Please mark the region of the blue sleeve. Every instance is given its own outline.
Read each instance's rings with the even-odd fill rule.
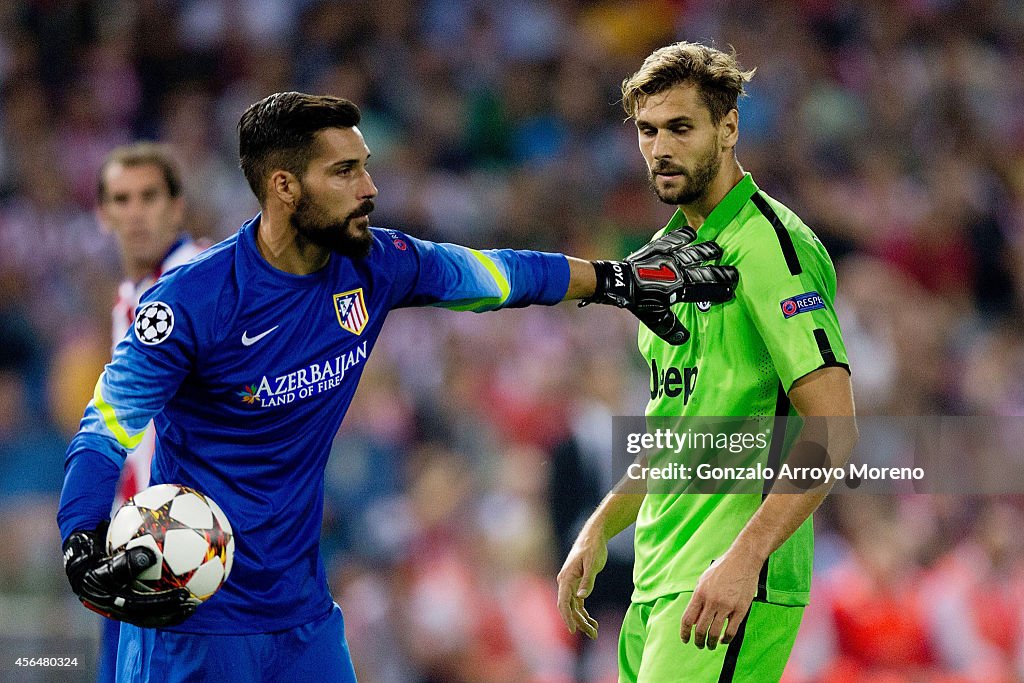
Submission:
[[[449,309],[479,312],[537,304],[552,305],[563,300],[569,285],[569,266],[565,255],[523,250],[477,250],[457,245],[422,241],[393,230],[379,230],[382,266],[394,275],[391,308],[432,305]]]
[[[171,398],[191,370],[196,348],[195,328],[188,309],[174,294],[174,288],[158,284],[145,295],[136,312],[136,322],[115,349],[113,358],[98,379],[92,399],[87,406],[77,434],[70,443],[65,460],[65,476],[57,517],[63,541],[75,530],[94,527],[100,522],[109,518],[117,480],[125,457],[140,444],[147,425]],[[141,329],[143,318],[148,332]]]

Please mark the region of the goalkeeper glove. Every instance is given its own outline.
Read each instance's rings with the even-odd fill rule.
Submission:
[[[158,561],[156,555],[150,548],[136,547],[109,557],[104,551],[107,522],[103,522],[92,530],[79,530],[72,533],[63,545],[64,566],[72,589],[86,607],[104,616],[147,628],[161,628],[180,624],[194,613],[196,605],[185,588],[144,594],[130,587],[136,577]]]
[[[703,302],[722,303],[734,298],[739,275],[734,266],[698,265],[703,262],[720,258],[723,250],[713,240],[692,245],[697,236],[693,228],[683,227],[663,236],[630,255],[623,261],[593,261],[597,277],[597,285],[594,295],[580,302],[580,306],[595,303],[609,304],[628,309],[653,331],[670,344],[681,345],[689,339],[690,334],[669,307],[679,302]]]

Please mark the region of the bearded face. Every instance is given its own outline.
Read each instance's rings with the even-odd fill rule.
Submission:
[[[310,189],[306,188],[296,203],[295,209],[290,218],[291,224],[300,239],[343,256],[351,258],[363,258],[368,255],[372,244],[372,234],[369,229],[368,215],[374,210],[373,201],[368,199],[363,201],[352,211],[342,218],[335,217]]]
[[[661,201],[674,205],[693,205],[701,202],[710,194],[730,151],[735,147],[736,112],[732,109],[717,121],[713,120],[711,111],[696,84],[680,83],[657,93],[645,97],[637,109],[634,120],[637,127],[639,147],[648,167],[652,187]]]
[[[691,204],[705,196],[711,184],[718,174],[721,166],[721,156],[716,142],[713,139],[688,168],[677,162],[659,160],[655,161],[650,169],[649,176],[651,186],[661,201],[673,205],[682,205]]]

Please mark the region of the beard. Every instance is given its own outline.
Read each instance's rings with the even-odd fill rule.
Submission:
[[[296,203],[295,210],[290,217],[290,222],[300,240],[308,244],[312,244],[349,258],[365,258],[369,253],[374,239],[368,227],[353,225],[356,219],[367,216],[374,210],[374,203],[370,200],[365,200],[342,220],[335,219],[309,192],[304,192]]]
[[[718,174],[721,166],[721,159],[716,144],[711,144],[704,155],[698,158],[693,168],[689,169],[668,164],[657,163],[649,170],[649,179],[651,187],[662,202],[673,205],[683,205],[692,204],[706,195],[711,184]],[[683,187],[676,189],[659,189],[657,182],[657,173],[680,173],[686,181]]]

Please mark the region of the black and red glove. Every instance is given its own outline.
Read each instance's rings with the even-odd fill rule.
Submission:
[[[94,530],[79,530],[72,533],[63,545],[64,566],[72,589],[86,607],[104,616],[147,628],[158,628],[177,625],[192,615],[197,604],[186,589],[182,588],[167,591],[146,593],[135,590],[132,585],[138,576],[157,561],[156,553],[146,547],[138,547],[110,556],[104,551],[107,523],[103,522]]]
[[[595,303],[613,305],[630,310],[649,328],[669,344],[680,345],[689,340],[690,334],[671,310],[672,305],[682,302],[699,302],[722,303],[734,298],[739,275],[734,266],[700,265],[705,262],[719,259],[723,255],[720,247],[714,240],[693,244],[697,236],[692,228],[682,227],[663,236],[630,255],[623,261],[593,261],[597,277],[597,285],[594,295],[580,302],[580,306]]]

